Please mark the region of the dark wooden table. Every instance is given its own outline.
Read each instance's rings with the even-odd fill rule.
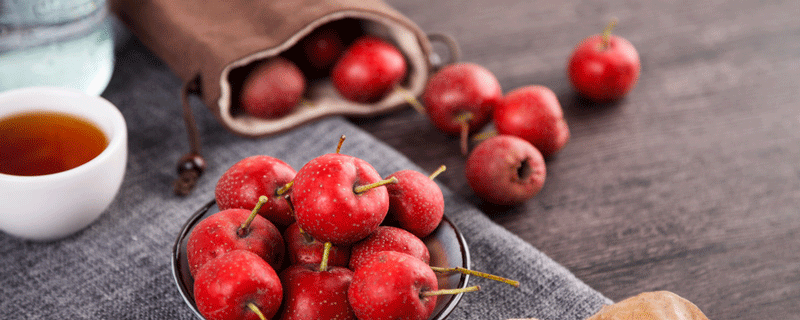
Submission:
[[[533,83],[548,86],[558,95],[573,137],[559,155],[547,162],[548,176],[543,191],[524,204],[510,209],[485,205],[473,195],[463,175],[464,157],[460,154],[457,139],[440,133],[421,115],[410,109],[373,119],[351,120],[431,172],[443,163],[449,168],[439,181],[480,207],[488,216],[568,268],[586,283],[616,301],[644,291],[670,290],[696,303],[710,319],[799,319],[800,309],[800,17],[800,2],[793,0],[767,1],[511,1],[507,0],[423,1],[388,0],[428,32],[448,32],[460,42],[464,61],[479,63],[494,72],[505,91]],[[615,33],[630,40],[639,50],[643,69],[638,85],[625,100],[599,106],[578,98],[567,81],[565,66],[573,47],[586,36],[600,32],[613,16],[619,19]]]

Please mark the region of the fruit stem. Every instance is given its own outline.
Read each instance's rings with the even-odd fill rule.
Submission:
[[[485,140],[495,136],[499,133],[495,130],[488,130],[490,131],[486,131],[473,135],[471,139],[474,142]]]
[[[263,314],[255,304],[251,302],[247,304],[247,307],[252,311],[262,320],[266,320],[266,318]]]
[[[252,223],[261,207],[269,200],[267,196],[261,195],[259,199],[247,220],[242,224],[238,230],[237,234],[240,236],[246,235],[250,224]]]
[[[452,295],[461,293],[478,291],[481,289],[479,285],[472,286],[463,288],[451,289],[443,289],[431,291],[427,291],[421,292],[421,296],[426,297],[442,295]]]
[[[298,226],[299,233],[303,236],[305,241],[310,243],[313,242],[314,242],[314,238]]]
[[[459,123],[466,123],[472,120],[474,116],[475,115],[471,112],[462,112],[455,117],[455,121]]]
[[[309,107],[314,107],[314,103],[313,105],[309,100],[305,99],[300,99],[300,101],[299,101],[302,106]]]
[[[467,155],[469,146],[468,144],[469,124],[473,117],[473,113],[469,112],[464,112],[456,116],[455,120],[460,124],[461,130],[460,141],[461,139],[461,150],[463,155]]]
[[[392,176],[391,178],[378,181],[367,185],[357,186],[353,189],[356,194],[360,194],[374,188],[381,186],[398,182],[398,179],[396,177]]]
[[[425,108],[424,107],[417,98],[412,95],[406,90],[401,87],[397,87],[396,91],[400,93],[406,101],[408,103],[418,112],[421,114],[426,114]]]
[[[437,170],[429,175],[429,179],[433,180],[434,179],[440,174],[446,170],[446,166],[445,165],[441,165]]]
[[[431,268],[434,272],[441,273],[459,273],[477,276],[480,277],[501,282],[517,287],[519,287],[519,281],[513,280],[490,274],[482,272],[466,269],[461,267],[447,268],[431,266]]]
[[[610,39],[611,34],[613,29],[618,21],[618,19],[617,18],[613,18],[604,30],[602,37],[602,45],[601,50],[605,50],[609,47]]]
[[[285,193],[293,186],[294,180],[292,180],[285,185],[281,187],[276,190],[276,194],[279,196],[283,195]]]
[[[340,138],[339,142],[336,149],[336,153],[339,154],[344,141],[346,138],[345,134],[344,136],[343,134]]]
[[[329,253],[333,244],[330,242],[325,242],[324,245],[323,254],[320,265],[319,271],[323,272],[327,271],[328,267]]]

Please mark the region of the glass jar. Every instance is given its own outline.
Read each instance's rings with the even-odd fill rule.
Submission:
[[[80,90],[93,95],[99,95],[104,91],[111,77],[114,61],[114,52],[112,23],[109,17],[106,0],[1,0],[0,5],[0,91],[29,86],[47,86],[66,87]]]

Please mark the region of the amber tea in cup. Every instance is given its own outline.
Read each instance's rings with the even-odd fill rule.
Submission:
[[[86,228],[100,217],[112,203],[121,187],[127,166],[127,126],[121,113],[114,104],[101,97],[88,94],[78,90],[58,87],[28,87],[0,92],[0,232],[25,239],[39,241],[51,241],[66,237]]]
[[[0,119],[0,173],[21,176],[34,176],[51,174],[69,170],[90,161],[101,153],[108,146],[108,139],[96,125],[88,120],[66,113],[47,111],[36,111],[17,114]]]

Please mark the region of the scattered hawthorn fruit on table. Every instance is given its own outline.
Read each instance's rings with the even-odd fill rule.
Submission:
[[[472,151],[468,157],[465,166],[465,174],[468,183],[477,196],[491,203],[501,205],[512,205],[521,203],[537,194],[543,186],[546,175],[546,168],[542,154],[532,145],[527,141],[515,136],[507,135],[497,135],[479,143]]]
[[[583,40],[574,50],[568,64],[568,76],[572,84],[581,95],[591,100],[599,102],[606,102],[621,99],[634,87],[639,77],[641,65],[638,53],[634,46],[624,38],[611,34],[611,31],[616,23],[614,19],[602,34],[593,35]]]
[[[250,209],[254,207],[261,195],[266,195],[270,200],[262,206],[259,214],[277,226],[282,229],[293,223],[294,219],[286,197],[290,188],[286,187],[294,179],[296,172],[291,166],[279,159],[264,155],[257,155],[242,159],[229,168],[218,180],[215,189],[215,199],[220,210],[235,208]]]
[[[249,211],[244,209],[229,209],[218,212],[200,221],[192,230],[188,237],[187,244],[187,258],[191,274],[195,275],[203,265],[227,252],[239,249],[247,250],[256,254],[276,269],[280,268],[283,262],[285,251],[284,243],[280,231],[270,222],[257,214],[259,208],[267,201],[267,197],[262,197],[253,210]]]
[[[407,70],[407,64],[404,56],[395,46],[376,36],[366,35],[355,40],[345,51],[340,58],[334,65],[331,74],[331,82],[341,95],[349,100],[362,103],[369,103],[377,101],[382,98],[392,90],[405,78]]]
[[[446,168],[442,165],[436,172],[428,176],[414,170],[403,170],[396,172],[388,177],[397,177],[398,183],[386,185],[389,194],[390,204],[387,219],[420,238],[424,238],[433,232],[441,222],[444,211],[444,200],[441,188],[432,180]]]
[[[243,82],[239,98],[240,109],[246,113],[255,117],[270,119],[281,117],[293,111],[297,105],[305,91],[307,86],[305,77],[299,67],[289,60],[282,57],[275,57],[262,62],[249,73]]]
[[[570,133],[560,104],[554,92],[545,86],[530,85],[516,89],[506,94],[501,105],[494,110],[493,117],[495,128],[499,134],[504,134],[516,136],[526,140],[538,149],[545,158],[552,157],[562,149],[569,139]]]
[[[492,112],[502,101],[502,89],[496,77],[487,69],[479,65],[471,63],[458,63],[445,66],[434,74],[428,81],[422,97],[426,114],[435,127],[444,132],[451,135],[460,135],[462,153],[466,155],[468,151],[468,136],[484,127],[491,120]]]
[[[242,250],[233,250],[213,259],[203,266],[196,275],[193,290],[198,311],[208,320],[251,319],[269,319],[276,314],[281,304],[283,292],[279,277],[272,267],[263,259],[250,251]]]

